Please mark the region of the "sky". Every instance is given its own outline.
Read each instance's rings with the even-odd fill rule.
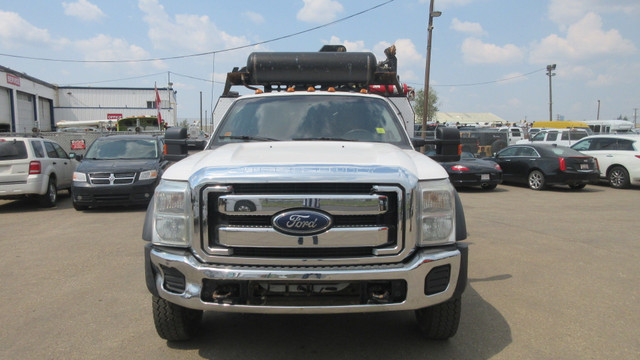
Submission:
[[[224,87],[226,73],[237,67],[245,66],[249,54],[256,51],[318,51],[324,44],[344,44],[348,51],[371,51],[380,62],[385,59],[384,48],[396,45],[400,80],[417,89],[424,89],[430,0],[273,0],[269,1],[173,0],[32,0],[26,1],[0,0],[0,65],[60,86],[126,87],[166,87],[170,81],[177,92],[177,119],[198,120],[201,114],[209,116]],[[553,119],[577,120],[626,118],[633,121],[640,111],[640,0],[434,0],[434,10],[443,13],[433,19],[430,73],[429,83],[438,96],[438,109],[443,112],[466,113],[492,113],[509,122],[549,120],[549,78],[546,65],[557,64],[551,80]]]

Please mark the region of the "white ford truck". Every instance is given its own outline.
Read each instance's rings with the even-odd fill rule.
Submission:
[[[169,154],[183,159],[166,170],[148,209],[144,226],[146,284],[152,296],[154,321],[159,336],[170,341],[185,340],[196,336],[204,311],[289,314],[413,311],[426,338],[447,339],[456,333],[461,313],[461,297],[467,282],[468,247],[460,241],[467,237],[462,204],[443,167],[414,148],[433,144],[439,157],[454,158],[460,153],[458,129],[442,128],[437,139],[412,139],[414,114],[395,71],[395,53],[379,64],[372,53],[347,53],[340,47],[314,53],[252,53],[246,67],[229,73],[216,128],[204,150],[186,157],[186,129],[169,128],[165,135]],[[229,90],[237,84],[257,89],[256,94],[240,96]]]

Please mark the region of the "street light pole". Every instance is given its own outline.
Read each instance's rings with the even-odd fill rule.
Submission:
[[[432,34],[433,26],[433,18],[438,17],[442,14],[439,10],[434,12],[434,0],[430,0],[429,14],[428,29],[427,52],[425,75],[424,100],[423,114],[422,125],[422,138],[426,138],[427,121],[428,115],[429,91],[429,77],[430,73],[431,51]]]
[[[552,65],[547,65],[546,70],[547,68],[547,74],[549,78],[549,121],[553,121],[553,117],[552,104],[552,76],[555,76],[556,74],[552,72],[556,69],[556,64],[550,64]]]

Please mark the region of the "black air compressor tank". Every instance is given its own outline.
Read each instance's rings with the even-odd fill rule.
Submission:
[[[377,62],[374,54],[369,52],[276,52],[256,52],[249,55],[247,62],[247,69],[252,84],[289,84],[320,85],[353,84],[367,85],[372,83],[376,69]]]

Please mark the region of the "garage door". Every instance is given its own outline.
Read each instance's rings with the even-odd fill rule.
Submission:
[[[12,110],[11,103],[10,89],[5,88],[0,86],[0,132],[9,132],[11,129]]]
[[[35,125],[35,117],[34,96],[26,93],[18,92],[17,95],[17,104],[18,112],[16,130],[18,132],[31,132]]]
[[[39,114],[39,118],[40,130],[45,131],[50,131],[52,127],[51,104],[51,100],[44,98],[38,98]]]

